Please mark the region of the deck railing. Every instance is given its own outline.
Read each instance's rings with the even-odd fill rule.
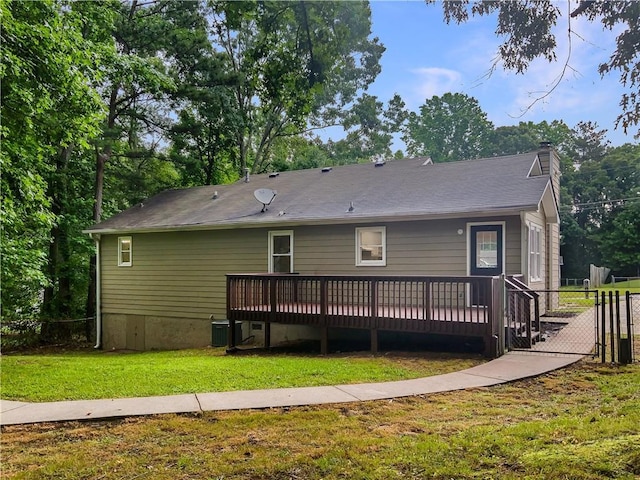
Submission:
[[[506,314],[507,320],[507,331],[508,333],[507,344],[509,348],[531,348],[536,341],[540,331],[540,317],[539,294],[531,289],[517,276],[512,276],[505,279],[507,302]]]
[[[498,277],[367,276],[276,274],[228,274],[227,279],[227,317],[231,322],[238,321],[265,322],[265,343],[269,342],[269,324],[277,323],[308,325],[326,328],[356,328],[372,330],[372,350],[377,348],[376,332],[380,330],[484,337],[486,354],[495,356],[503,351],[497,344],[502,335],[502,279]],[[235,348],[235,338],[230,338],[230,346]],[[233,335],[234,327],[228,330]]]

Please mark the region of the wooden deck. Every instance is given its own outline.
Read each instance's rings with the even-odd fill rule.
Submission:
[[[229,331],[229,347],[233,349],[236,345],[234,321],[265,322],[265,345],[270,344],[270,324],[277,323],[314,326],[321,329],[322,351],[327,352],[328,328],[345,328],[366,329],[371,332],[371,349],[377,351],[377,331],[387,331],[480,337],[484,340],[485,354],[490,357],[502,355],[504,330],[502,306],[502,279],[498,277],[341,276],[333,275],[260,274],[229,274],[227,278],[227,317],[231,323]]]

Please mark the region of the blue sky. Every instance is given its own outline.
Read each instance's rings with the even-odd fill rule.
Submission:
[[[600,127],[608,129],[608,137],[612,144],[636,143],[631,132],[625,136],[621,129],[614,130],[615,119],[619,112],[618,102],[623,91],[616,72],[602,79],[597,70],[598,65],[609,57],[614,48],[615,32],[604,31],[599,23],[572,19],[571,28],[580,35],[572,38],[570,67],[556,89],[549,96],[526,111],[536,97],[547,92],[559,77],[568,54],[567,25],[567,9],[575,8],[576,2],[557,2],[564,14],[556,30],[558,62],[552,63],[542,59],[535,60],[524,75],[518,75],[499,66],[488,79],[486,75],[492,66],[500,40],[495,35],[495,18],[487,17],[473,18],[464,25],[446,24],[443,19],[441,5],[427,5],[422,1],[373,1],[371,2],[373,33],[387,47],[381,62],[382,71],[368,91],[386,102],[396,93],[400,94],[410,110],[416,111],[429,97],[450,92],[460,92],[476,98],[495,126],[515,125],[521,121],[545,121],[562,120],[572,128],[581,120],[597,122]]]

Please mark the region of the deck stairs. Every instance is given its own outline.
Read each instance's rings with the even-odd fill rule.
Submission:
[[[510,276],[505,279],[507,298],[505,325],[505,333],[508,348],[513,349],[531,349],[540,339],[540,327],[539,294],[528,287],[525,283],[520,280],[519,276]]]

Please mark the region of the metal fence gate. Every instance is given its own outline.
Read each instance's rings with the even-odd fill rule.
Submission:
[[[520,285],[519,288],[507,287],[505,329],[507,348],[511,350],[522,350],[546,353],[591,355],[607,362],[630,363],[634,361],[634,346],[639,340],[634,337],[634,318],[640,318],[640,295],[636,294],[613,292],[599,292],[595,290],[529,290]]]
[[[637,355],[639,339],[635,336],[634,325],[634,318],[640,318],[640,294],[633,294],[628,291],[623,293],[618,291],[612,292],[601,292],[600,309],[601,309],[599,330],[600,334],[600,348],[599,355],[602,362],[606,362],[627,364],[638,360]]]

